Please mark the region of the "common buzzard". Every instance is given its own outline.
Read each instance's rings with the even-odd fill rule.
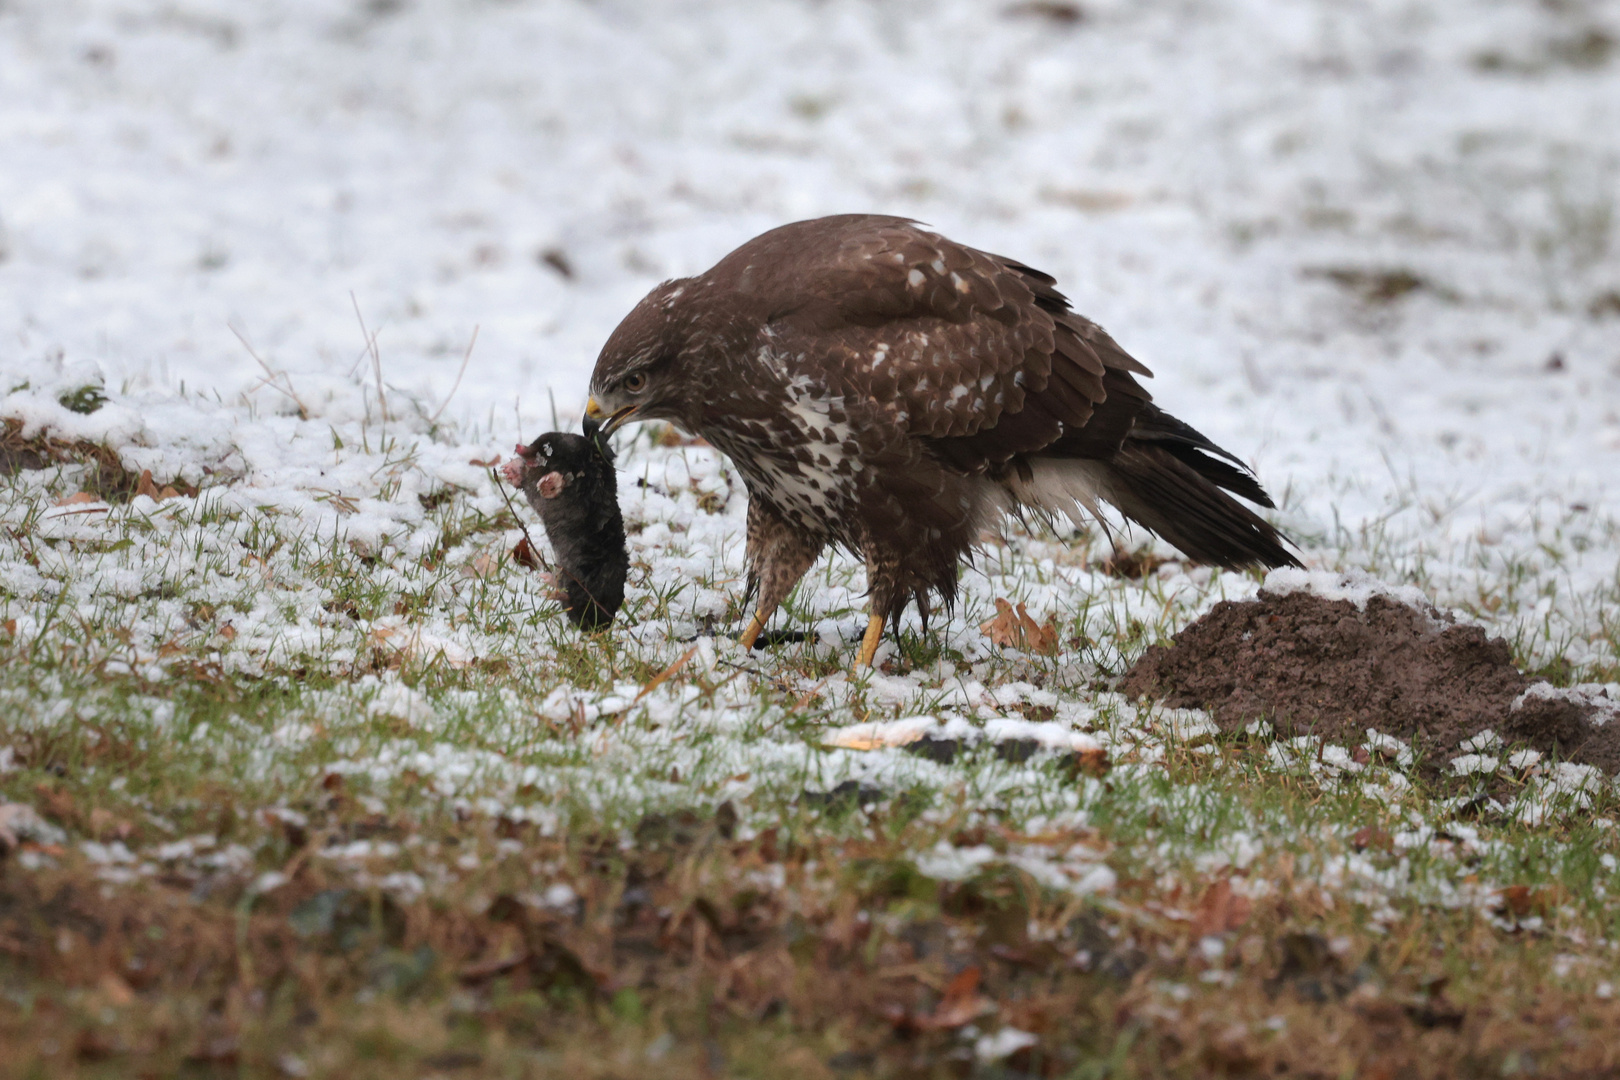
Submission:
[[[1151,374],[1096,324],[1073,311],[1052,277],[1013,260],[958,244],[903,218],[845,214],[786,225],[753,238],[703,274],[660,284],[623,320],[604,345],[591,379],[587,417],[605,435],[629,419],[662,419],[713,444],[731,459],[749,491],[746,558],[757,608],[740,641],[750,647],[782,600],[830,543],[865,559],[871,610],[857,664],[870,665],[884,631],[914,601],[926,622],[933,597],[953,603],[960,565],[984,531],[1006,513],[1064,514],[1077,522],[1102,499],[1200,562],[1226,567],[1298,565],[1273,527],[1227,493],[1270,508],[1273,502],[1237,458],[1156,406],[1134,376]]]

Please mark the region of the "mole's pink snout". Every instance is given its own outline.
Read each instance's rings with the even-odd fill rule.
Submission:
[[[527,459],[534,457],[534,452],[527,447],[520,444],[515,447],[516,456],[503,465],[500,470],[502,476],[506,481],[514,486],[521,486],[528,463]]]

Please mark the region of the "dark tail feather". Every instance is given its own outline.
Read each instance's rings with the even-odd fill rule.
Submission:
[[[1164,538],[1193,560],[1226,568],[1300,566],[1300,562],[1283,547],[1284,539],[1274,527],[1220,489],[1226,487],[1269,507],[1271,502],[1253,478],[1222,462],[1191,451],[1190,440],[1166,439],[1139,440],[1132,434],[1108,463],[1110,489],[1105,495],[1125,516]]]

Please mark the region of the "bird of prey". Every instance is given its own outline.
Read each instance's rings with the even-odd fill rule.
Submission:
[[[1226,567],[1299,565],[1274,527],[1227,494],[1270,508],[1273,502],[1239,460],[1154,404],[1136,377],[1151,374],[1095,323],[1073,311],[1051,277],[1019,262],[959,244],[903,218],[874,215],[839,215],[784,225],[746,242],[702,275],[665,282],[643,299],[608,337],[590,380],[586,424],[604,436],[630,419],[660,419],[713,444],[731,460],[749,492],[745,558],[757,607],[740,640],[750,648],[782,600],[828,545],[839,545],[865,560],[871,608],[856,667],[870,666],[884,631],[915,601],[925,624],[933,601],[954,602],[960,564],[1003,514],[1096,516],[1100,499],[1201,562]]]

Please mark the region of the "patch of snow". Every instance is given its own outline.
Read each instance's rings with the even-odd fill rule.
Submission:
[[[982,1062],[989,1063],[1002,1060],[1024,1049],[1038,1044],[1039,1040],[1036,1035],[1013,1027],[1003,1027],[994,1034],[982,1036],[975,1041],[974,1048],[975,1056]]]
[[[1495,774],[1500,764],[1498,757],[1470,753],[1452,759],[1450,763],[1452,770],[1456,775],[1463,776],[1477,774]]]
[[[932,850],[918,854],[915,860],[918,871],[928,877],[949,881],[961,881],[973,877],[980,869],[1000,859],[998,853],[987,845],[957,847],[941,840]]]
[[[1513,701],[1512,710],[1517,711],[1531,700],[1567,701],[1591,710],[1589,721],[1594,726],[1603,726],[1620,715],[1620,683],[1585,683],[1565,688],[1558,688],[1547,682],[1535,682]]]
[[[1312,570],[1293,567],[1280,567],[1267,572],[1262,592],[1276,596],[1284,596],[1296,593],[1307,593],[1328,601],[1349,601],[1359,610],[1364,610],[1373,597],[1381,597],[1413,608],[1426,614],[1433,613],[1433,603],[1416,586],[1397,586],[1391,585],[1363,571],[1332,571]]]

